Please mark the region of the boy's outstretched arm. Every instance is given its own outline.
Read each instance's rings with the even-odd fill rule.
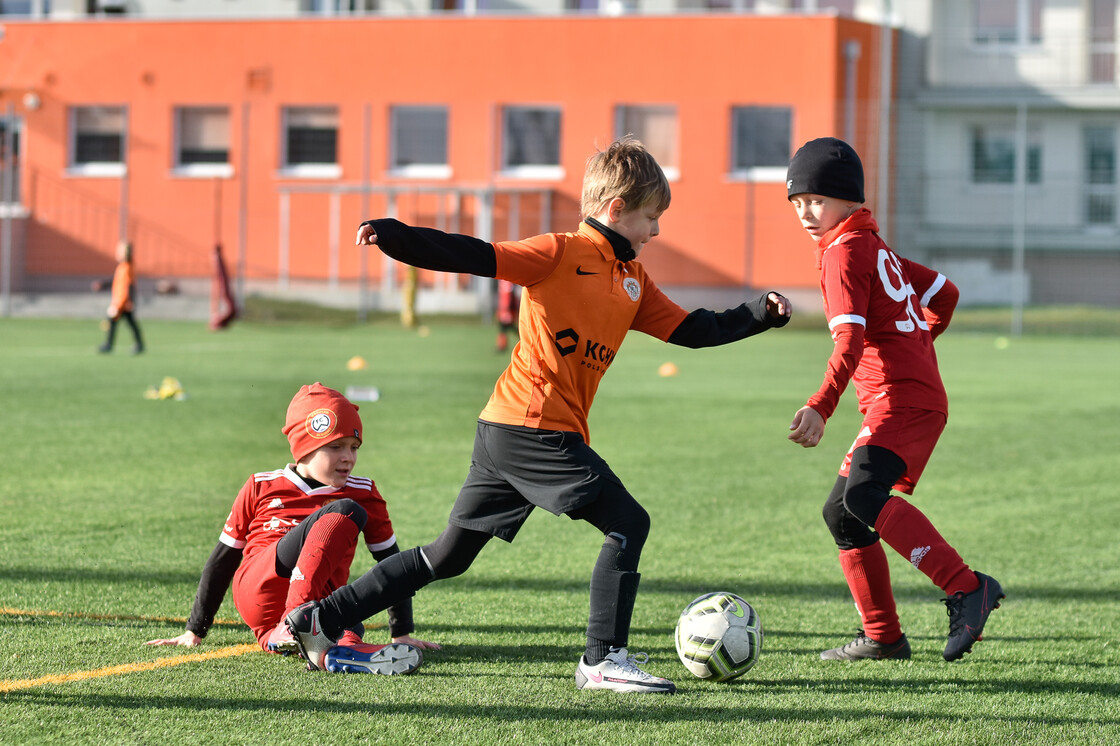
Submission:
[[[852,323],[842,323],[833,328],[834,350],[828,361],[824,380],[820,388],[794,416],[790,426],[789,440],[806,448],[815,447],[823,437],[826,422],[834,412],[841,396],[858,366],[863,354],[864,326]]]
[[[789,299],[776,292],[770,292],[755,301],[743,304],[736,308],[719,313],[706,309],[699,309],[688,314],[667,339],[668,343],[693,348],[716,346],[734,342],[770,329],[785,326],[791,317],[792,307]]]
[[[203,570],[185,633],[175,638],[164,638],[147,641],[146,645],[172,645],[192,647],[200,644],[207,633],[230,585],[243,556],[242,550],[233,548],[219,542],[211,554]]]
[[[409,226],[394,219],[368,220],[359,226],[356,241],[356,245],[375,245],[388,256],[403,263],[423,269],[446,272],[463,273],[492,278],[497,274],[497,265],[494,247],[489,243],[480,239],[460,234],[450,234],[434,229]]]

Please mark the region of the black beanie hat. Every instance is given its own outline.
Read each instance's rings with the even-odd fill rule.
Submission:
[[[787,198],[804,193],[808,193],[860,203],[864,202],[864,177],[861,161],[855,150],[848,143],[836,138],[826,137],[812,140],[804,144],[794,155],[789,164],[787,172]]]

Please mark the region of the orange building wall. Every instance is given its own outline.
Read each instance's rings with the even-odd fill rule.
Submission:
[[[432,102],[449,107],[449,154],[454,184],[545,187],[555,190],[553,230],[575,229],[583,164],[594,148],[611,142],[616,104],[674,104],[678,107],[680,172],[661,235],[642,257],[664,286],[815,287],[811,246],[786,203],[783,184],[729,181],[731,106],[780,105],[794,108],[793,145],[821,135],[843,135],[844,42],[859,40],[856,147],[861,151],[871,188],[878,158],[878,27],[831,17],[707,16],[645,18],[386,18],[205,22],[7,22],[0,46],[0,105],[13,104],[24,119],[22,194],[31,214],[26,255],[28,276],[90,276],[110,272],[124,202],[141,276],[208,276],[214,242],[220,241],[233,270],[243,269],[247,278],[276,278],[279,267],[278,184],[293,182],[279,176],[283,106],[338,106],[340,182],[359,183],[367,167],[373,183],[394,183],[387,175],[389,106]],[[505,180],[497,174],[501,108],[509,103],[561,106],[561,182]],[[128,180],[67,175],[69,105],[128,105]],[[172,176],[175,106],[222,105],[230,107],[233,177],[219,181]],[[290,270],[292,278],[328,277],[327,197],[293,197]],[[360,196],[342,197],[340,272],[344,281],[358,273],[358,253],[352,247],[354,229],[363,218],[380,216],[384,203],[373,197],[370,215],[362,214]],[[243,114],[249,117],[248,169],[241,174]],[[369,137],[370,164],[363,164],[365,107],[372,113]],[[539,223],[526,206],[521,234],[536,233]],[[42,105],[33,111],[22,108],[26,91],[38,93]],[[239,221],[244,215],[246,243],[240,255]]]

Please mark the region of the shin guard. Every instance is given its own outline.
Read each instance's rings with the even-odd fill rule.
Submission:
[[[640,573],[601,568],[597,566],[593,572],[590,585],[590,611],[587,632],[588,641],[595,640],[607,643],[612,647],[626,647],[628,640],[628,636],[640,578]]]
[[[343,586],[322,601],[320,619],[325,631],[329,634],[354,625],[414,595],[416,591],[433,581],[432,573],[422,555],[418,546],[382,560],[351,584]]]

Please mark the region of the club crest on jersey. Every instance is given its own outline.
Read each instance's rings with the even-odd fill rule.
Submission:
[[[632,277],[628,277],[623,280],[623,288],[627,295],[632,301],[636,302],[639,300],[641,293],[641,285],[639,281]]]
[[[318,409],[308,414],[305,423],[305,428],[308,435],[313,438],[322,439],[331,435],[334,431],[337,425],[337,417],[335,413],[328,409]]]

